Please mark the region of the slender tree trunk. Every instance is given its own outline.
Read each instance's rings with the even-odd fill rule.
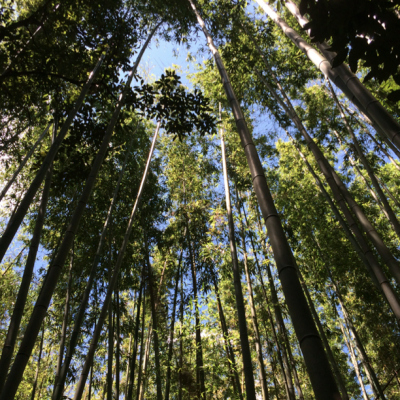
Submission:
[[[257,74],[285,111],[292,120],[303,136],[320,167],[325,177],[345,215],[351,227],[356,229],[353,223],[348,220],[353,218],[341,200],[345,200],[350,208],[353,212],[367,235],[374,245],[378,252],[385,262],[398,283],[400,283],[400,269],[399,264],[385,244],[360,207],[354,200],[348,190],[314,141],[309,135],[298,116],[285,92],[279,82],[274,73],[269,67],[265,59],[263,59],[270,73],[278,87],[286,103],[284,103],[273,88],[268,83],[256,69]]]
[[[178,400],[182,400],[183,398],[182,381],[183,359],[183,328],[184,306],[184,300],[183,295],[184,291],[183,280],[183,269],[181,274],[180,293],[180,341],[179,348],[180,346],[179,368],[179,385]]]
[[[140,391],[142,379],[143,361],[143,355],[144,357],[143,350],[144,341],[145,321],[145,290],[144,275],[143,278],[143,301],[142,322],[141,337],[140,352],[138,370],[138,374],[136,395],[136,399],[139,400],[140,398]],[[130,400],[134,398],[132,397],[127,399]]]
[[[202,344],[201,337],[201,331],[198,299],[197,286],[197,274],[195,261],[193,251],[190,231],[189,226],[189,221],[186,213],[186,224],[188,244],[190,258],[192,277],[193,291],[195,312],[196,334],[196,361],[197,391],[199,399],[206,400],[205,377],[204,373],[203,358]]]
[[[384,400],[386,398],[380,384],[378,380],[375,372],[369,360],[361,340],[355,327],[353,324],[352,319],[345,305],[338,285],[333,277],[330,267],[326,260],[322,257],[323,262],[328,275],[332,283],[334,290],[339,302],[346,323],[348,327],[350,332],[353,334],[357,349],[362,361],[368,378],[371,383],[371,386],[374,392],[375,397],[380,397]],[[317,239],[313,237],[313,240],[316,244],[318,252],[322,255],[321,247],[317,241]]]
[[[142,270],[141,285],[140,283],[139,295],[137,303],[137,312],[136,316],[134,338],[133,353],[129,361],[130,369],[129,384],[126,399],[129,400],[133,400],[133,391],[135,374],[137,353],[139,333],[140,315],[140,311],[143,302],[143,331],[144,327],[144,321],[145,313],[144,315],[145,303],[145,292],[144,275],[145,271],[143,266]],[[141,354],[140,360],[142,356]],[[139,368],[140,370],[140,363]]]
[[[228,219],[230,251],[231,251],[232,266],[234,281],[236,306],[238,318],[240,338],[242,354],[243,369],[246,383],[246,394],[248,400],[254,400],[256,399],[254,378],[248,334],[245,309],[241,281],[241,275],[238,261],[235,237],[235,231],[231,206],[229,183],[227,171],[225,150],[225,146],[222,128],[221,130],[221,146],[222,162],[224,178],[225,196]]]
[[[148,243],[146,230],[144,228],[144,238],[146,259],[148,275],[149,283],[150,302],[151,306],[153,329],[153,343],[155,363],[156,382],[157,396],[157,400],[162,400],[161,373],[159,351],[158,324],[158,320],[156,310],[156,304],[157,300],[154,293],[154,284],[153,277],[152,266],[150,262],[149,249],[149,243]]]
[[[392,163],[398,171],[400,171],[400,167],[397,163],[385,148],[382,144],[378,142],[378,140],[373,136],[363,123],[362,125],[361,125],[364,131],[371,139],[374,143]],[[354,118],[354,116],[350,114],[349,113],[348,109],[346,109],[341,103],[342,108],[343,108],[347,111],[350,116]],[[356,120],[358,124],[361,124],[360,121]]]
[[[296,333],[301,347],[317,400],[339,400],[340,396],[320,338],[299,282],[293,256],[285,235],[271,195],[257,151],[253,142],[241,109],[237,100],[221,58],[205,25],[193,2],[188,0],[206,37],[209,47],[212,52],[219,71],[226,94],[232,109],[236,124],[251,172],[254,189],[268,230],[283,290]],[[247,399],[254,400],[253,394]]]
[[[240,226],[241,226],[240,233],[242,243],[243,259],[248,289],[250,307],[253,325],[254,333],[254,338],[259,367],[262,392],[264,400],[268,400],[269,398],[267,380],[263,358],[261,342],[260,338],[259,329],[256,311],[254,304],[253,291],[252,287],[251,278],[249,272],[247,260],[247,251],[245,239],[244,228],[241,213],[241,207],[239,203],[238,193],[236,187],[236,194],[237,202],[236,206],[239,214]],[[293,391],[293,400],[295,400],[294,393]]]
[[[75,351],[80,332],[81,327],[85,317],[85,312],[88,304],[89,298],[95,279],[106,235],[109,229],[109,226],[111,222],[113,209],[118,195],[121,182],[125,172],[126,166],[130,156],[134,138],[134,134],[126,151],[126,155],[120,172],[116,186],[113,193],[111,202],[108,210],[106,219],[101,233],[99,242],[89,275],[85,290],[77,313],[75,319],[73,330],[70,339],[64,363],[62,367],[59,379],[53,395],[53,400],[60,400],[63,392],[66,378],[71,361]],[[135,134],[138,127],[137,125],[135,132]]]
[[[43,139],[49,130],[51,125],[53,124],[49,123],[48,125],[27,154],[21,162],[17,169],[7,183],[3,189],[0,194],[0,201],[2,200],[13,183],[34,152],[36,148]],[[54,123],[56,127],[56,120]]]
[[[379,182],[386,192],[390,198],[394,203],[397,207],[399,210],[400,208],[400,204],[396,198],[393,195],[390,191],[389,189],[384,182],[377,177],[377,178]]]
[[[386,218],[387,218],[390,224],[391,221],[389,215],[386,211],[378,197],[371,187],[369,183],[360,170],[355,161],[351,156],[345,147],[344,148],[343,142],[340,136],[336,130],[333,130],[334,133],[339,142],[340,145],[342,145],[343,149],[351,164],[355,173],[359,175],[359,176],[364,182],[366,186],[366,187]]]
[[[325,332],[321,323],[313,302],[309,293],[308,288],[300,271],[299,272],[299,276],[305,293],[318,328],[319,328],[320,334],[323,341],[330,361],[337,379],[342,394],[342,398],[347,400],[349,398],[345,384],[341,373],[338,365],[335,359],[327,338]]]
[[[88,400],[91,400],[92,383],[93,379],[93,364],[90,371],[89,385],[88,392]]]
[[[400,127],[398,123],[388,112],[382,105],[349,69],[348,67],[343,64],[335,68],[331,68],[330,63],[337,54],[332,52],[329,45],[325,43],[318,43],[319,50],[329,59],[328,65],[324,62],[321,69],[325,76],[329,77],[335,85],[339,87],[348,98],[364,113],[377,124],[386,137],[389,138],[400,150]],[[267,6],[273,12],[271,8],[264,3],[261,5],[262,0],[256,0],[261,6],[282,29],[287,36],[291,38],[300,49],[304,51],[309,55],[311,61],[316,62],[320,62],[320,58],[316,59],[314,54],[310,54],[309,51],[305,50],[305,45],[309,45],[275,13],[276,18],[267,10]],[[301,16],[297,6],[291,1],[285,1],[286,6],[297,19],[302,27],[308,22],[305,18]]]
[[[113,349],[114,345],[114,319],[112,294],[108,306],[108,344],[107,367],[107,400],[113,400],[113,359],[114,353]],[[108,274],[109,286],[112,278],[112,265],[113,261],[112,254],[112,235],[111,228],[112,220],[110,224],[109,241],[109,247],[108,251],[109,261]]]
[[[351,361],[353,365],[355,372],[359,382],[362,393],[364,400],[369,400],[369,398],[366,392],[362,377],[360,371],[355,353],[352,345],[350,340],[347,337],[343,323],[339,317],[339,325],[341,329],[343,336],[344,339],[349,352]]]
[[[181,251],[177,272],[175,280],[175,286],[173,304],[171,318],[171,322],[169,340],[167,367],[166,384],[164,400],[169,400],[171,375],[171,364],[173,348],[174,333],[175,319],[176,308],[178,289],[179,279],[181,267],[181,263],[183,254],[183,251]]]
[[[72,122],[79,110],[90,87],[97,75],[106,54],[103,54],[100,58],[84,86],[83,86],[80,94],[62,127],[60,132],[51,147],[40,168],[21,202],[21,203],[12,220],[0,239],[0,263],[6,252],[22,222],[30,206],[46,175],[49,168],[52,163],[57,152],[63,140],[67,133]],[[20,379],[13,378],[14,384],[18,384]],[[8,394],[8,399],[11,399],[15,395],[10,396],[10,391]],[[41,330],[40,329],[41,320],[40,322],[37,331]],[[37,332],[34,338],[35,340],[37,336]]]
[[[46,212],[47,204],[49,197],[53,171],[53,163],[51,163],[46,176],[44,187],[33,234],[30,244],[29,251],[17,297],[5,340],[0,361],[0,394],[2,390],[7,377],[10,364],[20,326],[33,273],[33,270],[39,245]],[[55,120],[53,130],[53,139],[57,130],[57,120]]]
[[[293,121],[303,135],[322,171],[334,195],[335,199],[341,208],[350,227],[353,231],[361,247],[363,252],[367,258],[375,276],[385,295],[397,319],[400,321],[400,301],[370,249],[362,234],[353,218],[351,213],[342,196],[343,192],[338,188],[338,183],[341,182],[339,178],[332,169],[322,153],[308,134],[293,108],[287,108],[292,104],[288,100],[288,107],[280,98],[268,83],[262,77],[258,72],[259,76],[270,91],[288,115]],[[370,238],[375,237],[371,231],[377,232],[371,227],[369,232],[367,225],[370,225],[365,216],[363,220],[365,230],[367,231]],[[348,205],[354,210],[352,202]],[[274,78],[276,76],[269,70]],[[389,261],[388,265],[394,266]],[[286,95],[282,89],[282,95]],[[343,190],[345,191],[344,185],[342,185]],[[277,84],[281,87],[276,79]],[[338,180],[334,179],[335,175]]]
[[[272,330],[275,345],[277,349],[277,358],[281,368],[282,372],[283,381],[285,386],[286,395],[287,399],[291,400],[291,392],[289,389],[288,381],[292,382],[291,381],[291,375],[290,370],[288,366],[287,357],[285,348],[282,349],[280,344],[278,338],[269,304],[268,296],[266,291],[262,274],[257,255],[255,248],[252,231],[250,229],[250,237],[251,243],[259,278],[264,296],[265,304],[264,308],[267,314]],[[244,216],[247,228],[250,227],[248,223],[245,208],[244,211]],[[301,387],[298,394],[302,396]],[[285,357],[285,362],[283,361],[283,357]]]
[[[138,381],[138,386],[140,383],[140,388],[138,400],[142,400],[144,399],[144,395],[147,377],[147,367],[149,358],[150,348],[151,339],[153,330],[151,325],[150,324],[148,331],[148,336],[146,342],[145,348],[144,359],[142,375],[143,376],[141,382]]]
[[[132,334],[129,335],[128,355],[127,360],[126,359],[127,365],[125,375],[125,382],[124,399],[127,399],[128,393],[130,370],[129,368],[130,368],[132,353],[131,355],[132,347]]]
[[[327,81],[330,91],[342,118],[345,124],[347,130],[352,140],[358,156],[363,164],[374,187],[382,203],[385,210],[385,213],[388,217],[395,231],[400,239],[400,224],[387,199],[382,190],[368,161],[363,153],[363,151],[348,121],[333,89],[329,81]]]
[[[366,254],[372,254],[368,259],[354,237],[353,233],[350,230],[347,226],[339,211],[333,202],[330,196],[319,178],[307,160],[304,154],[300,150],[298,146],[289,133],[287,132],[288,135],[291,139],[296,149],[303,160],[308,170],[312,175],[316,182],[319,188],[327,201],[336,218],[339,222],[347,238],[358,255],[364,266],[378,290],[383,293],[386,300],[385,294],[382,289],[372,268],[372,265],[378,265],[376,260],[368,246],[365,241],[360,242],[367,246]],[[357,237],[363,239],[362,235]]]
[[[107,216],[100,239],[97,251],[93,262],[86,289],[84,293],[74,327],[69,346],[67,351],[66,360],[63,367],[59,384],[52,400],[61,400],[66,377],[73,355],[79,335],[80,328],[83,321],[86,308],[88,302],[91,289],[95,277],[100,256],[108,225],[116,199],[127,162],[129,153],[133,143],[133,138],[128,147],[127,154],[123,164],[115,190],[114,189],[113,199],[110,205]],[[139,54],[132,69],[108,127],[107,130],[112,132],[118,119],[121,107],[123,105],[126,94],[130,87],[133,77],[136,72],[142,57],[152,37],[159,26],[159,23],[150,33]]]
[[[80,379],[76,387],[74,398],[74,400],[80,400],[82,396],[83,391],[89,370],[93,360],[94,355],[98,342],[104,321],[107,315],[108,309],[111,299],[119,274],[120,267],[122,263],[126,248],[128,244],[130,235],[135,217],[141,198],[144,186],[146,182],[148,172],[158,133],[160,126],[160,121],[157,125],[143,175],[138,192],[137,197],[132,210],[122,244],[119,250],[117,260],[113,271],[111,280],[107,289],[99,319],[92,337],[91,344],[84,363]]]
[[[240,400],[243,400],[243,396],[241,388],[239,376],[237,370],[236,364],[232,347],[229,338],[229,334],[222,306],[218,288],[216,277],[214,275],[214,284],[217,301],[217,306],[220,319],[221,327],[224,339],[224,342],[229,365],[230,373],[232,378],[232,382],[234,390],[238,393]]]
[[[285,324],[283,324],[283,330],[284,340],[288,354],[292,372],[293,370],[293,375],[295,384],[299,399],[304,400],[303,392],[302,391],[299,378],[297,372],[295,360],[293,356],[293,355],[290,343],[288,336],[287,329]]]
[[[35,377],[32,389],[31,396],[31,400],[34,400],[35,398],[37,384],[39,373],[41,360],[43,347],[44,335],[44,322],[42,325],[42,334],[40,342],[39,352]]]
[[[353,334],[356,348],[358,352],[364,367],[367,377],[370,382],[371,387],[376,398],[379,395],[381,399],[386,399],[386,398],[377,377],[375,372],[371,364],[367,355],[364,347],[356,329],[352,322],[351,318],[343,302],[343,300],[335,284],[336,291],[341,308],[347,325],[350,332]],[[350,337],[351,340],[351,334]]]
[[[115,387],[116,394],[115,396],[117,400],[119,400],[120,388],[120,320],[119,299],[119,285],[117,282],[117,288],[115,292],[114,296],[116,303],[116,336],[117,334],[116,341],[116,356],[115,354],[116,360],[116,389]]]
[[[65,346],[69,316],[70,301],[72,281],[72,272],[74,260],[74,246],[73,244],[71,250],[70,263],[69,274],[67,286],[65,306],[61,332],[61,336],[59,350],[55,379],[54,384],[54,388],[56,387],[60,374],[62,364],[64,355]]]

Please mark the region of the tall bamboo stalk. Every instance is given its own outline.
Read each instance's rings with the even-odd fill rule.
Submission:
[[[143,276],[143,301],[142,322],[141,335],[140,352],[139,356],[138,373],[137,383],[136,396],[136,400],[139,400],[140,396],[140,391],[142,379],[142,373],[143,355],[144,357],[143,350],[144,339],[145,323],[145,291],[144,274]],[[133,395],[132,397],[128,397],[128,400],[133,400]],[[144,267],[142,271],[145,271]],[[132,384],[133,386],[133,381]]]
[[[285,297],[293,323],[304,357],[315,395],[317,400],[339,400],[340,396],[321,341],[313,320],[300,284],[291,250],[286,238],[266,180],[261,162],[247,126],[242,110],[237,100],[221,58],[205,25],[192,0],[189,0],[191,6],[207,40],[208,45],[213,55],[221,77],[225,92],[231,106],[241,141],[250,169],[255,192],[266,223]],[[247,397],[252,400],[255,396]]]
[[[137,210],[140,202],[150,165],[151,160],[160,126],[160,121],[157,125],[148,157],[143,175],[138,192],[136,200],[133,207],[123,241],[118,253],[118,257],[113,271],[111,280],[108,285],[107,292],[105,296],[102,308],[91,342],[89,350],[85,359],[79,382],[76,387],[74,398],[74,400],[80,400],[82,396],[83,391],[89,370],[93,360],[94,355],[98,342],[104,321],[107,315],[108,309],[111,299],[119,274],[120,267],[128,244],[130,235]]]
[[[365,232],[382,258],[389,268],[396,281],[400,284],[400,268],[399,264],[361,208],[355,201],[342,181],[319,148],[315,143],[306,130],[286,93],[263,55],[262,57],[263,61],[268,71],[272,77],[283,97],[284,101],[278,96],[276,92],[256,68],[255,69],[256,74],[278,102],[303,136],[306,142],[313,154],[334,194],[336,199],[343,208],[344,206],[341,200],[344,199],[356,217]],[[349,222],[350,227],[359,229]],[[342,209],[345,214],[349,214],[346,210]],[[345,219],[352,219],[351,215]]]
[[[262,351],[262,347],[260,337],[258,322],[254,301],[251,279],[249,272],[247,256],[247,249],[245,237],[244,228],[241,212],[241,207],[237,189],[235,186],[236,192],[236,207],[238,211],[239,216],[240,228],[240,233],[242,245],[243,259],[247,284],[248,288],[249,302],[250,307],[254,333],[254,339],[258,361],[260,374],[260,378],[263,398],[265,400],[269,399],[267,380],[264,363]]]
[[[353,211],[357,208],[359,212],[359,220],[362,224],[369,237],[381,242],[375,234],[376,232],[369,222],[366,217],[362,217],[363,213],[359,207],[353,207],[354,199],[351,203],[352,198],[343,184],[326,159],[321,151],[309,135],[287,97],[287,103],[286,105],[269,83],[264,79],[260,73],[256,70],[257,74],[271,93],[295,124],[298,129],[302,134],[314,156],[334,195],[336,201],[340,207],[362,250],[367,259],[369,264],[397,319],[400,321],[400,301],[368,245],[356,223],[344,199],[346,193],[346,200]],[[271,70],[269,70],[272,76],[280,89],[284,97],[285,93]],[[394,263],[389,262],[388,264],[395,268],[396,261],[393,257]],[[386,247],[383,243],[383,246],[376,246],[381,250]],[[386,260],[391,261],[387,257]],[[394,273],[397,270],[393,269]],[[375,240],[374,244],[377,244]]]
[[[293,386],[291,372],[289,366],[288,359],[285,346],[280,344],[273,319],[269,304],[268,296],[266,290],[262,273],[254,243],[252,231],[250,229],[249,233],[253,254],[255,258],[255,263],[257,268],[258,276],[261,286],[264,297],[265,304],[264,308],[268,316],[269,321],[271,326],[275,345],[277,349],[277,358],[281,368],[282,372],[283,381],[284,381],[287,398],[290,400],[293,392],[293,391],[288,388]],[[247,228],[249,228],[249,224],[247,218],[246,211],[243,207],[244,217],[245,223]],[[300,400],[302,399],[303,395],[299,384],[298,391]]]
[[[320,68],[324,75],[329,77],[335,85],[339,87],[343,92],[353,103],[373,121],[379,126],[381,132],[400,149],[400,125],[388,112],[382,105],[360,81],[356,75],[352,73],[348,67],[343,64],[335,68],[331,68],[331,63],[336,54],[330,50],[330,46],[325,43],[319,43],[318,46],[320,50],[328,60],[328,67],[325,62],[321,63],[322,68]],[[293,40],[298,47],[304,51],[305,45],[309,46],[305,40],[294,36],[300,36],[291,28],[287,29],[287,24],[262,0],[255,0],[264,10],[281,28],[287,36]],[[302,27],[308,22],[300,13],[297,7],[291,0],[285,2],[286,6],[296,18]]]
[[[236,306],[238,316],[243,366],[243,370],[245,375],[246,385],[246,393],[248,399],[255,399],[255,389],[253,371],[248,333],[247,326],[245,308],[241,283],[241,275],[239,266],[236,246],[234,225],[231,205],[229,184],[226,161],[225,144],[222,127],[220,134],[221,138],[221,150],[223,171],[225,192],[225,199],[228,218],[229,238],[230,247],[234,280]],[[221,103],[220,106],[220,115],[221,113]]]
[[[117,282],[117,287],[114,294],[115,298],[116,308],[116,352],[115,356],[116,360],[116,365],[115,398],[119,400],[120,388],[120,318],[119,289],[119,285]]]
[[[36,370],[35,377],[31,393],[31,400],[34,400],[35,398],[37,383],[40,369],[40,365],[41,361],[43,348],[44,334],[44,324],[43,322],[42,330],[42,334],[40,342],[39,352]]]
[[[349,352],[350,358],[354,368],[357,378],[359,382],[363,397],[364,400],[369,400],[369,398],[365,389],[361,373],[359,368],[358,363],[355,352],[350,339],[347,338],[347,334],[346,334],[344,325],[342,320],[339,317],[339,325],[342,332],[343,337]]]
[[[181,269],[181,265],[183,253],[183,251],[181,251],[176,275],[175,280],[175,285],[173,303],[171,318],[170,332],[169,337],[168,349],[167,372],[166,379],[165,394],[164,399],[169,400],[170,391],[171,375],[171,365],[173,348],[174,334],[175,319],[178,290],[179,278]]]
[[[305,293],[315,320],[328,355],[330,361],[341,390],[343,400],[344,399],[349,399],[348,393],[345,385],[344,380],[330,346],[324,330],[317,312],[316,310],[310,294],[308,288],[300,271],[299,272],[299,276]]]
[[[67,333],[67,328],[68,324],[70,303],[72,280],[72,272],[74,260],[74,245],[72,245],[71,252],[69,273],[67,287],[65,304],[63,320],[62,325],[60,342],[57,366],[54,383],[54,387],[55,387],[59,378],[60,373],[64,355],[65,345]]]
[[[144,276],[145,270],[143,266],[142,271],[141,281],[139,291],[139,295],[137,303],[137,312],[136,316],[134,337],[133,352],[128,362],[129,364],[129,372],[130,370],[129,379],[129,383],[127,392],[126,397],[127,400],[133,400],[133,390],[135,374],[137,353],[139,333],[140,317],[140,311],[143,302],[143,310],[145,305],[144,302],[145,297],[144,286],[145,288],[144,281]],[[143,315],[143,321],[144,319],[144,313]],[[127,379],[128,381],[128,374]],[[140,369],[140,363],[139,366]]]
[[[47,172],[41,200],[29,249],[28,258],[27,256],[25,267],[17,297],[12,314],[3,347],[0,362],[0,393],[2,391],[7,375],[19,330],[32,278],[36,257],[40,242],[41,235],[44,223],[46,211],[51,185],[53,170],[53,163],[51,163]],[[57,129],[57,119],[55,119],[53,129],[53,141],[55,137]]]
[[[21,224],[30,206],[46,175],[48,170],[54,159],[59,148],[83,102],[85,97],[98,73],[105,58],[106,54],[102,54],[84,86],[82,88],[79,96],[75,103],[74,108],[71,110],[58,135],[51,146],[40,168],[20,204],[18,209],[0,239],[0,263],[6,252]],[[38,332],[40,328],[40,323],[39,325]]]
[[[105,238],[111,222],[112,214],[118,195],[120,186],[131,152],[134,139],[134,135],[132,135],[132,139],[128,145],[125,158],[122,165],[119,175],[118,180],[113,193],[112,198],[107,214],[100,237],[99,242],[89,275],[85,290],[80,303],[79,309],[76,315],[73,329],[68,346],[64,362],[57,385],[54,391],[52,400],[60,400],[64,389],[65,382],[69,367],[73,357],[78,339],[79,339],[80,331],[84,318],[90,295],[96,275]],[[138,124],[134,133],[138,130],[139,124]]]
[[[347,131],[352,139],[355,148],[358,156],[364,166],[373,185],[382,203],[386,213],[395,231],[400,239],[400,224],[387,199],[382,190],[368,161],[363,153],[363,151],[354,133],[340,104],[335,92],[332,87],[332,86],[328,80],[327,82],[333,98],[343,120],[345,124]]]
[[[216,297],[217,299],[217,306],[218,312],[220,319],[221,329],[223,334],[226,354],[227,354],[228,361],[230,373],[232,378],[232,382],[234,390],[238,395],[240,400],[243,400],[243,396],[241,388],[239,376],[237,371],[236,364],[232,347],[229,338],[229,334],[228,330],[220,297],[217,281],[216,277],[214,275],[213,279]]]
[[[153,343],[154,354],[155,364],[156,385],[157,395],[157,400],[162,400],[161,375],[159,349],[158,326],[158,320],[156,310],[156,305],[157,299],[155,298],[153,274],[151,262],[150,263],[149,246],[146,230],[144,229],[144,233],[145,255],[147,267],[148,285],[149,289],[151,310],[152,315]]]

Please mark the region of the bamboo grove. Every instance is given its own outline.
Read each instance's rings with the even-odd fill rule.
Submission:
[[[303,400],[396,399],[400,397],[400,216],[399,1],[376,0],[347,2],[304,0],[298,1],[108,0],[100,2],[93,0],[1,0],[0,29],[0,178],[1,182],[0,293],[0,399],[168,400],[172,399]],[[186,76],[189,87],[183,85],[182,68],[173,65],[156,78],[145,69],[146,54],[158,44],[172,43],[184,47],[195,72]]]

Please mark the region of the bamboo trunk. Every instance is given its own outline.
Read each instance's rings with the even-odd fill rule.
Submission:
[[[144,279],[143,282],[143,301],[142,322],[141,336],[140,353],[139,358],[138,373],[137,386],[136,395],[136,399],[139,400],[140,398],[140,392],[142,377],[142,373],[143,355],[144,357],[143,351],[145,324],[145,290]],[[128,400],[133,400],[133,395],[130,399],[128,396]]]
[[[138,192],[137,197],[132,210],[122,244],[119,250],[117,260],[112,273],[112,277],[108,287],[99,318],[91,342],[90,347],[85,360],[79,381],[76,387],[74,398],[74,400],[80,400],[82,396],[83,391],[89,370],[93,360],[94,355],[98,342],[104,321],[106,317],[112,294],[115,288],[119,274],[120,269],[128,242],[137,210],[140,202],[150,165],[151,160],[160,126],[160,121],[157,125],[143,175]]]
[[[41,360],[43,347],[44,335],[44,324],[42,324],[42,335],[40,343],[39,352],[35,377],[32,389],[31,396],[31,400],[34,400],[35,398],[37,384],[39,373]]]
[[[383,192],[368,161],[363,153],[362,149],[351,127],[348,122],[343,110],[331,85],[328,80],[328,84],[334,100],[342,118],[345,124],[347,130],[349,134],[352,139],[354,146],[361,161],[364,166],[373,185],[383,205],[385,211],[398,237],[400,238],[400,224],[396,217],[396,216],[388,202],[386,197]]]
[[[116,355],[115,353],[116,361],[116,372],[115,399],[119,400],[120,388],[120,322],[119,299],[119,285],[117,282],[117,288],[114,295],[116,306]]]
[[[142,272],[141,282],[139,290],[139,295],[137,303],[137,311],[135,325],[134,339],[133,352],[128,362],[129,364],[129,372],[130,370],[129,379],[129,383],[127,392],[126,397],[127,400],[133,400],[133,390],[135,374],[138,343],[139,334],[140,314],[141,307],[143,301],[143,325],[144,323],[145,294],[144,287],[144,266]],[[140,369],[140,363],[139,366]],[[127,377],[128,380],[128,374]]]
[[[348,339],[346,335],[344,326],[342,321],[340,319],[339,323],[343,336],[344,339],[349,352],[351,361],[353,365],[357,378],[359,382],[363,397],[364,400],[369,400],[369,398],[366,392],[362,377],[360,371],[355,353],[350,339]]]
[[[180,293],[180,341],[179,346],[180,350],[179,365],[179,385],[178,400],[183,400],[182,380],[183,358],[183,328],[184,306],[184,301],[183,294],[184,290],[183,281],[183,270],[181,274]]]
[[[382,105],[349,69],[348,67],[343,64],[335,68],[331,68],[331,61],[337,55],[330,50],[330,46],[325,43],[319,43],[318,46],[320,50],[329,61],[319,55],[315,60],[323,73],[330,78],[335,85],[339,87],[348,98],[364,113],[379,126],[379,130],[400,149],[400,127],[398,123],[388,112]],[[292,29],[268,6],[261,0],[255,0],[274,21],[279,25],[286,35],[294,41],[297,46],[308,54],[305,49],[311,46]],[[291,1],[285,1],[286,6],[299,22],[302,27],[308,22],[305,18],[301,16],[297,6]],[[311,60],[315,63],[313,58],[309,56]]]
[[[265,304],[264,308],[267,314],[272,330],[275,345],[277,349],[277,358],[280,365],[282,371],[282,375],[285,386],[286,396],[288,400],[291,400],[291,395],[292,391],[289,390],[289,386],[288,381],[291,382],[291,374],[288,362],[287,361],[286,349],[280,345],[269,305],[269,302],[262,274],[254,244],[253,235],[250,229],[250,236],[251,244],[257,268],[258,273],[258,277],[260,281],[264,298]],[[244,212],[244,216],[247,228],[249,227],[245,209]],[[302,395],[301,388],[299,387],[299,396],[301,399]],[[284,363],[284,359],[286,360]]]
[[[113,209],[118,195],[121,182],[125,172],[126,166],[130,156],[134,137],[132,137],[127,149],[125,158],[122,165],[119,175],[118,180],[113,193],[112,198],[107,214],[94,259],[90,271],[85,290],[76,316],[72,333],[70,339],[64,363],[61,370],[60,377],[54,392],[52,400],[60,400],[63,392],[66,378],[70,364],[72,360],[80,333],[80,329],[84,320],[86,309],[89,301],[89,297],[95,280],[99,262],[105,239],[107,233],[111,222]],[[138,124],[135,131],[138,129]]]
[[[54,395],[52,400],[61,400],[61,398],[66,377],[75,349],[79,334],[80,327],[83,321],[86,308],[88,302],[91,289],[96,273],[101,251],[118,192],[123,175],[125,171],[129,155],[133,142],[133,137],[128,146],[127,154],[120,172],[118,180],[108,212],[94,260],[92,266],[87,285],[82,299],[80,308],[77,316],[66,357],[66,360],[63,366],[60,382]],[[130,74],[128,78],[124,89],[120,96],[119,101],[114,112],[107,130],[113,130],[118,119],[121,108],[124,103],[125,98],[142,57],[149,43],[160,24],[158,23],[150,33],[147,39],[139,53],[133,66]]]
[[[251,355],[247,327],[246,316],[243,296],[241,282],[241,275],[237,255],[236,242],[234,237],[235,233],[231,205],[229,185],[226,162],[225,145],[222,129],[221,130],[221,146],[222,162],[224,178],[225,196],[228,219],[230,251],[231,251],[232,267],[234,279],[235,297],[239,326],[240,339],[242,352],[243,370],[245,375],[246,387],[246,392],[248,400],[255,400],[255,388]]]
[[[144,237],[145,249],[148,277],[150,298],[151,312],[152,313],[153,343],[155,363],[156,384],[157,396],[157,400],[162,400],[161,375],[160,363],[159,356],[159,350],[158,327],[158,320],[156,310],[156,305],[157,299],[155,298],[153,277],[152,266],[150,262],[149,247],[146,230],[144,228]]]
[[[237,371],[236,364],[232,347],[229,340],[229,335],[223,310],[220,297],[216,278],[214,277],[214,284],[217,301],[217,306],[220,319],[221,328],[223,335],[224,339],[225,349],[227,355],[231,377],[232,377],[232,382],[234,390],[238,395],[240,400],[243,400],[243,396],[241,388],[239,376]]]
[[[74,246],[72,245],[70,261],[69,275],[68,279],[66,297],[65,304],[64,313],[61,332],[61,337],[59,349],[58,359],[57,366],[54,383],[54,388],[55,388],[60,375],[64,354],[68,323],[69,315],[69,306],[71,293],[72,279],[72,273],[74,258]]]
[[[0,392],[1,394],[7,376],[20,326],[32,278],[37,252],[39,247],[42,230],[44,223],[46,211],[51,185],[53,170],[53,163],[51,163],[47,173],[34,230],[30,244],[29,251],[17,297],[10,321],[3,347],[0,362]],[[55,137],[57,126],[57,120],[55,120],[53,130],[53,138]]]
[[[305,139],[311,150],[334,195],[335,199],[341,208],[350,227],[353,231],[360,245],[364,254],[368,260],[370,266],[396,317],[400,322],[400,301],[373,254],[364,238],[342,196],[348,190],[341,184],[342,192],[339,188],[340,180],[318,147],[308,134],[293,108],[288,108],[292,105],[289,100],[287,106],[272,88],[264,79],[264,83],[288,115],[293,121]],[[370,238],[376,238],[372,231],[376,232],[371,226],[371,231],[368,231],[369,222],[366,218],[361,218],[365,229],[368,233]],[[350,202],[349,206],[354,210],[353,204]],[[350,199],[351,195],[347,192],[348,196],[346,200]],[[285,95],[285,91],[281,90],[282,95]],[[275,75],[272,73],[270,74],[276,79]],[[259,77],[263,79],[258,72]]]
[[[176,308],[178,289],[179,279],[183,252],[182,250],[180,255],[178,267],[175,280],[175,286],[173,302],[170,331],[169,338],[169,344],[168,353],[167,368],[166,383],[164,400],[169,400],[170,391],[171,375],[171,364],[173,348],[174,333],[175,319]]]
[[[315,320],[328,355],[330,361],[332,366],[342,394],[342,398],[348,400],[349,398],[345,384],[341,373],[338,365],[335,359],[327,338],[325,332],[321,323],[310,294],[308,288],[300,271],[299,272],[299,276],[305,293]]]
[[[236,206],[239,214],[240,226],[241,226],[240,233],[242,243],[243,259],[247,284],[248,287],[249,301],[254,332],[254,338],[255,344],[259,367],[261,384],[262,392],[264,400],[269,400],[267,381],[264,363],[263,359],[262,348],[260,338],[259,329],[256,311],[254,304],[253,292],[251,280],[248,268],[247,257],[247,253],[243,223],[241,213],[241,208],[239,202],[238,194],[236,189],[236,196],[237,202]]]
[[[198,299],[197,288],[197,274],[195,261],[193,251],[189,226],[189,221],[186,213],[186,224],[188,244],[190,259],[192,276],[193,292],[195,312],[196,336],[196,374],[197,390],[198,398],[202,400],[206,400],[205,377],[204,373],[203,354],[202,348],[201,333],[200,320]]]
[[[364,231],[374,245],[376,249],[387,265],[397,282],[400,283],[400,268],[399,264],[385,244],[378,233],[360,207],[354,200],[347,188],[343,183],[321,151],[310,136],[302,123],[285,92],[279,82],[276,76],[269,66],[264,57],[263,60],[268,70],[278,87],[285,101],[285,102],[278,96],[276,92],[263,77],[256,68],[256,73],[284,110],[294,123],[303,136],[313,154],[334,194],[336,200],[340,205],[351,227],[358,230],[354,223],[349,222],[353,219],[347,208],[341,201],[344,199],[360,223]]]
[[[106,54],[103,54],[98,61],[95,67],[91,73],[87,81],[83,87],[79,96],[75,103],[74,107],[70,112],[59,133],[52,145],[40,168],[21,202],[19,207],[10,223],[7,227],[0,239],[0,263],[6,252],[22,222],[29,208],[47,173],[47,172],[53,161],[59,148],[83,102],[85,97],[98,73]],[[16,385],[18,383],[19,379],[12,378]],[[8,399],[15,394],[8,392]],[[35,339],[37,336],[36,332]],[[40,329],[40,324],[38,330]]]
[[[258,154],[253,142],[240,106],[237,100],[221,58],[205,25],[192,0],[188,0],[205,35],[209,47],[214,56],[221,77],[225,92],[231,106],[241,141],[249,166],[256,195],[266,223],[286,300],[296,333],[301,347],[317,400],[339,400],[340,396],[322,344],[300,285],[293,256],[285,235],[270,192]],[[256,396],[250,395],[248,400],[253,400]]]

